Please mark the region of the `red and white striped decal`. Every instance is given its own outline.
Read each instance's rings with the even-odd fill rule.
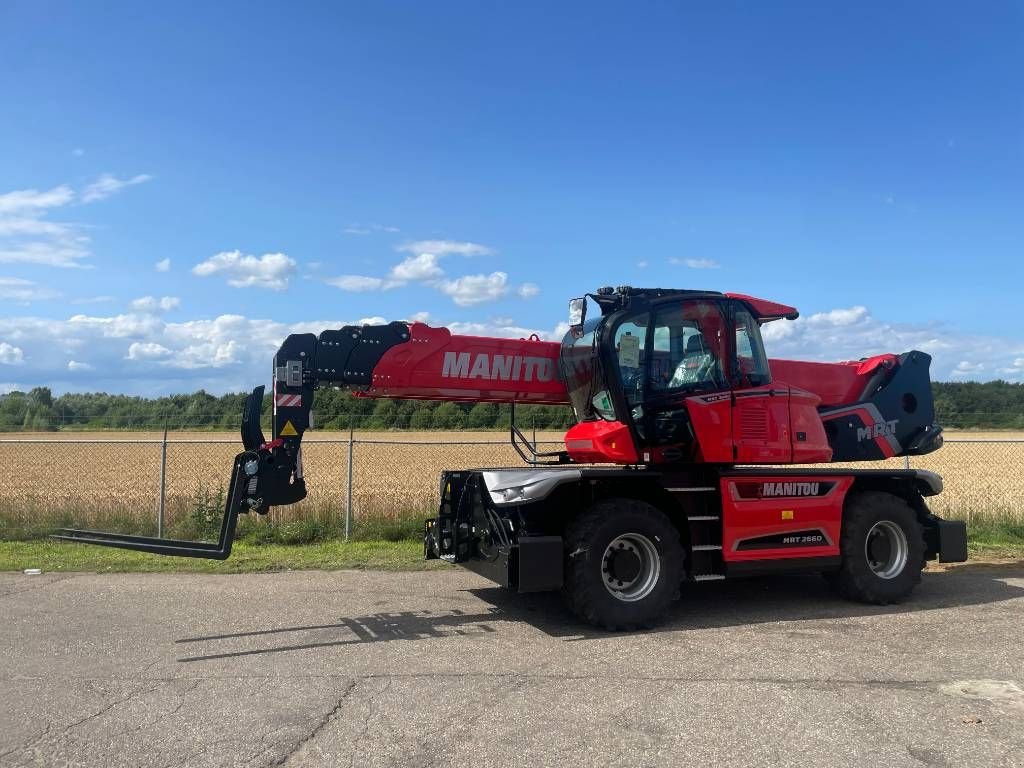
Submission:
[[[301,395],[295,394],[296,395],[288,394],[277,394],[275,401],[276,406],[281,407],[299,407],[302,403]]]

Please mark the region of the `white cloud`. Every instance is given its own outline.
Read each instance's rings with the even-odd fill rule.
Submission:
[[[682,259],[674,257],[670,257],[669,263],[675,265],[682,265],[692,269],[717,269],[721,267],[715,260],[704,258],[697,259],[691,258]]]
[[[17,190],[0,195],[0,214],[29,214],[52,208],[64,206],[74,200],[74,192],[68,185],[64,184],[45,191],[40,191],[35,189]]]
[[[962,360],[952,370],[951,375],[955,377],[970,377],[982,373],[985,369],[984,363],[971,363],[970,361]]]
[[[438,285],[439,290],[450,297],[458,306],[470,306],[498,299],[506,294],[508,277],[506,273],[498,271],[487,275],[469,275],[450,281],[444,281]]]
[[[529,299],[538,295],[540,291],[539,286],[533,283],[524,283],[517,288],[517,294],[524,299]]]
[[[108,173],[104,173],[97,180],[85,187],[81,194],[81,201],[86,204],[104,199],[127,187],[143,183],[153,178],[147,174],[140,174],[124,179],[119,179]]]
[[[5,342],[0,342],[0,364],[9,365],[21,365],[24,361],[23,349]]]
[[[79,197],[69,185],[64,184],[42,191],[35,189],[16,190],[0,195],[0,263],[18,263],[67,268],[88,266],[82,262],[90,255],[90,240],[81,224],[55,221],[45,218],[55,210],[67,206],[79,198],[83,203],[99,200],[126,186],[150,179],[144,174],[123,181],[105,174],[84,189]]]
[[[347,234],[358,235],[366,235],[379,232],[390,233],[396,233],[400,231],[398,227],[382,225],[377,223],[371,223],[366,225],[358,224],[350,224],[342,230]]]
[[[459,321],[443,324],[454,334],[489,337],[523,339],[535,335],[543,340],[560,341],[568,331],[568,324],[561,323],[551,330],[523,326],[518,324],[511,318],[493,318],[488,321],[465,322]]]
[[[108,317],[83,315],[79,314],[68,319],[67,324],[78,333],[85,335],[97,334],[106,338],[125,338],[149,335],[157,332],[162,325],[162,321],[155,316],[147,314],[121,314]]]
[[[380,324],[383,317],[365,317],[359,320],[331,318],[286,324],[271,319],[229,315],[171,323],[166,315],[128,312],[106,316],[75,315],[64,319],[21,316],[0,316],[0,356],[6,361],[0,380],[21,391],[43,384],[58,390],[129,392],[147,395],[194,391],[201,387],[212,392],[243,391],[265,381],[268,363],[288,333],[313,333],[350,324]],[[770,357],[832,361],[857,358],[882,352],[901,352],[916,348],[934,355],[932,370],[935,380],[950,380],[959,362],[986,366],[976,377],[1024,381],[1024,342],[988,337],[968,336],[939,325],[903,325],[881,322],[867,312],[855,323],[844,323],[843,312],[822,312],[794,321],[776,321],[763,326]],[[452,322],[416,313],[409,318],[448,328],[455,333],[498,337],[525,338],[535,333],[543,339],[560,340],[567,329],[564,322],[551,329],[507,317],[474,318]],[[87,361],[93,370],[69,371],[69,361]]]
[[[391,289],[400,286],[400,282],[375,277],[356,275],[344,275],[326,279],[325,282],[344,291],[360,293]]]
[[[34,301],[52,299],[60,296],[59,292],[39,285],[33,281],[19,278],[0,277],[0,300],[27,303]]]
[[[643,269],[647,268],[649,264],[647,260],[640,260],[636,262],[636,264],[637,268],[642,269]]]
[[[129,345],[126,358],[132,360],[151,360],[164,358],[171,354],[171,350],[156,342],[134,342]]]
[[[93,371],[93,366],[87,363],[73,360],[69,360],[67,366],[69,371],[74,372]]]
[[[74,148],[71,152],[72,155],[76,157],[81,157],[85,155],[85,150],[82,148]]]
[[[485,256],[494,254],[493,248],[477,243],[446,240],[423,240],[411,242],[398,246],[396,250],[413,253],[430,253],[439,257],[452,254],[469,257],[474,256]]]
[[[897,354],[916,349],[932,355],[931,378],[938,381],[968,377],[980,379],[993,378],[988,372],[994,372],[1011,381],[1024,381],[1024,366],[1015,372],[1010,361],[1024,357],[1024,342],[991,337],[963,334],[939,324],[904,324],[888,323],[874,318],[866,307],[856,306],[816,313],[793,321],[779,320],[765,324],[761,330],[769,356],[775,358],[826,361],[854,360],[888,352]]]
[[[165,258],[160,260],[154,264],[154,269],[158,272],[164,273],[169,272],[171,264],[170,258]]]
[[[391,269],[390,276],[392,280],[404,282],[411,281],[424,281],[436,279],[442,277],[444,273],[438,264],[437,256],[431,253],[421,253],[417,255],[408,257]]]
[[[87,304],[108,303],[114,301],[114,297],[107,295],[98,295],[100,296],[86,297],[82,297],[74,299],[70,302],[73,304],[80,305]]]
[[[858,305],[850,308],[835,309],[827,312],[813,314],[806,319],[808,323],[819,325],[834,326],[849,326],[869,319],[869,314],[866,307]]]
[[[258,257],[235,250],[218,253],[193,267],[192,272],[198,276],[205,277],[217,274],[226,274],[228,284],[234,287],[258,287],[284,291],[288,286],[290,277],[295,273],[297,264],[293,259],[282,253],[268,253]]]
[[[180,299],[177,297],[165,296],[158,299],[152,296],[145,296],[129,302],[131,309],[135,311],[149,313],[169,311],[180,307]]]

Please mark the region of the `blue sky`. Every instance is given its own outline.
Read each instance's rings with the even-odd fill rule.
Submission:
[[[8,0],[0,12],[0,389],[47,384],[60,391],[98,389],[145,394],[193,390],[244,390],[268,378],[271,355],[285,333],[368,319],[424,318],[465,332],[555,335],[569,298],[607,283],[702,288],[749,293],[800,307],[802,320],[768,327],[769,354],[827,361],[918,347],[934,354],[934,379],[1024,379],[1024,336],[1019,319],[1024,233],[1024,12],[1019,4],[625,3],[182,3],[161,7]]]

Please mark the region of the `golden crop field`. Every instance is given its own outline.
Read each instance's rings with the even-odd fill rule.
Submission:
[[[131,519],[152,520],[156,510],[159,487],[161,450],[159,433],[77,432],[70,433],[8,434],[0,436],[0,511],[7,515],[22,509],[28,514],[70,509],[78,525],[89,525],[107,518],[113,510]],[[505,432],[358,432],[353,449],[353,507],[355,516],[396,516],[405,513],[427,513],[436,506],[440,470],[475,467],[522,466],[522,462],[509,445]],[[966,519],[995,516],[1024,520],[1024,433],[949,433],[946,445],[936,453],[912,459],[911,467],[935,470],[945,478],[945,492],[929,501],[936,513]],[[167,452],[166,493],[169,523],[186,511],[199,493],[227,486],[233,456],[240,450],[240,442],[230,433],[179,432],[170,434]],[[321,508],[344,509],[348,470],[348,433],[310,432],[303,444],[304,471],[311,496],[303,503],[274,513],[285,517],[300,516]],[[540,440],[560,441],[562,433],[537,433]],[[896,459],[889,466],[902,466],[903,459]]]

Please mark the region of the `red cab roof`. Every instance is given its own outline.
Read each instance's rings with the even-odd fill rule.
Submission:
[[[731,293],[725,293],[727,297],[743,301],[749,305],[759,320],[770,321],[784,318],[794,321],[799,315],[797,308],[743,294]]]

